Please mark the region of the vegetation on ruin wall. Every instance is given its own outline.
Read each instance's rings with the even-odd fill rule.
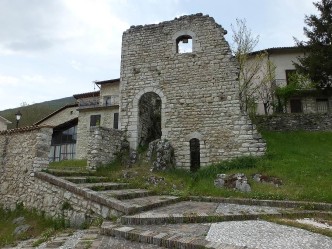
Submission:
[[[135,165],[129,168],[122,165],[119,161],[98,170],[97,174],[110,177],[113,181],[130,182],[134,187],[147,188],[162,193],[168,194],[212,196],[253,198],[264,199],[297,200],[319,201],[332,203],[332,191],[331,187],[332,175],[331,164],[332,166],[332,132],[300,132],[263,132],[264,137],[268,143],[268,151],[265,157],[259,158],[241,158],[211,166],[202,169],[195,173],[191,173],[183,170],[173,170],[166,172],[149,172],[150,166],[144,159],[144,152],[141,156],[141,160]],[[252,189],[252,193],[242,193],[231,190],[219,189],[214,186],[214,180],[217,174],[224,173],[229,174],[242,172],[248,176]],[[256,183],[251,178],[252,174],[259,173],[281,178],[283,182],[283,186],[277,187],[267,184]],[[159,179],[164,177],[164,181]]]

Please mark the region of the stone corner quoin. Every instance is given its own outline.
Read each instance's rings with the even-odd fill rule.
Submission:
[[[238,94],[238,66],[224,37],[226,31],[209,16],[201,14],[195,14],[156,24],[141,26],[133,26],[123,33],[121,62],[120,109],[121,129],[124,130],[132,148],[136,148],[140,143],[144,132],[140,113],[139,100],[146,94],[153,93],[159,96],[161,103],[161,138],[171,141],[175,153],[176,165],[181,168],[190,168],[193,160],[191,144],[194,139],[199,143],[199,162],[201,166],[240,156],[260,156],[264,154],[266,148],[266,144],[247,115],[240,110],[240,104]],[[181,53],[179,46],[182,42],[191,44],[190,51]]]

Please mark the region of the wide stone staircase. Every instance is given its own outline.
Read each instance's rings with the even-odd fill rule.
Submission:
[[[241,226],[246,221],[263,221],[267,218],[276,217],[298,217],[331,215],[332,204],[283,201],[264,201],[248,199],[236,199],[201,197],[194,197],[182,198],[177,196],[159,195],[145,189],[131,188],[130,184],[112,182],[106,177],[96,176],[91,172],[76,172],[70,169],[64,170],[50,170],[46,173],[42,172],[36,174],[39,178],[78,194],[85,198],[93,200],[117,211],[122,214],[117,217],[105,217],[102,226],[98,228],[91,228],[87,230],[79,230],[76,237],[68,236],[60,236],[45,244],[41,248],[74,248],[78,249],[89,248],[178,248],[222,248],[227,249],[250,248],[262,248],[259,243],[252,242],[251,247],[237,242],[236,237],[222,233],[216,228],[216,224],[229,224],[226,222],[240,222],[234,227]],[[323,245],[328,247],[317,247],[319,248],[331,248],[332,242],[325,238],[320,238],[317,234],[317,240]],[[304,240],[308,244],[300,248],[314,248],[308,239],[302,238],[297,242],[296,238],[300,236],[295,235],[295,238],[289,238],[300,244]],[[304,210],[305,206],[310,206],[311,210]],[[28,245],[16,248],[31,248]],[[288,246],[282,248],[292,248],[292,244]],[[253,231],[258,229],[253,224]]]

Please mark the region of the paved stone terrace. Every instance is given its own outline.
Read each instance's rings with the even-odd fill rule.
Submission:
[[[265,201],[239,199],[207,198],[201,198],[191,197],[189,201],[172,196],[158,196],[143,189],[131,189],[129,185],[106,182],[89,183],[84,180],[84,176],[65,178],[77,183],[72,183],[74,187],[68,189],[86,191],[91,196],[98,196],[104,203],[115,201],[120,205],[134,208],[136,214],[122,216],[117,222],[104,221],[101,228],[93,228],[86,230],[78,230],[73,233],[65,233],[59,234],[54,238],[38,247],[39,249],[58,248],[89,249],[116,248],[120,249],[131,248],[135,249],[144,248],[181,248],[185,249],[204,248],[236,249],[245,248],[252,248],[263,249],[267,248],[300,249],[332,248],[332,238],[301,229],[279,225],[260,219],[269,216],[277,216],[298,215],[302,217],[308,214],[322,215],[327,214],[332,215],[330,204],[316,203],[310,206],[319,209],[315,211],[308,211],[298,208],[309,203],[297,202]],[[32,249],[33,240],[23,242],[14,248]],[[56,183],[56,177],[52,176],[52,182]]]

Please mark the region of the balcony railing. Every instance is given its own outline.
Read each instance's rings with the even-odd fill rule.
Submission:
[[[104,96],[102,99],[102,101],[100,101],[100,97],[89,98],[85,99],[81,99],[79,102],[79,109],[95,108],[100,107],[110,107],[119,105],[119,95],[112,95],[108,96]]]

